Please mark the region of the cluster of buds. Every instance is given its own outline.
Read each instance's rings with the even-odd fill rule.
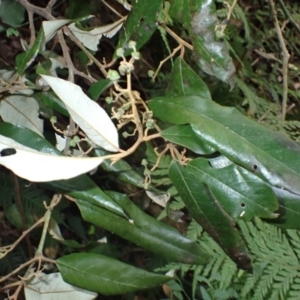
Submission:
[[[134,61],[139,60],[140,58],[140,54],[141,53],[136,50],[136,42],[132,41],[128,41],[128,48],[133,50],[131,53],[131,60],[127,61],[124,55],[125,52],[123,48],[120,48],[116,50],[116,55],[124,60],[120,61],[120,65],[118,69],[119,73],[115,70],[109,70],[107,77],[109,79],[113,81],[116,81],[120,79],[120,75],[123,76],[126,74],[131,73],[134,69]]]

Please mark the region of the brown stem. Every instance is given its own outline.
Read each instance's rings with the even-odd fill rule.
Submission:
[[[275,28],[280,44],[280,45],[282,52],[282,60],[283,68],[282,66],[283,84],[283,89],[282,110],[282,121],[284,121],[286,116],[286,111],[288,96],[288,64],[290,56],[290,55],[286,47],[284,39],[277,17],[277,12],[275,6],[275,4],[273,0],[269,0],[270,5],[272,14],[274,21]]]
[[[26,0],[17,0],[20,4],[26,8],[26,10],[39,15],[46,19],[47,20],[53,20],[56,19],[52,16],[51,11],[52,10],[47,7],[45,8],[38,7],[34,5],[33,5]]]

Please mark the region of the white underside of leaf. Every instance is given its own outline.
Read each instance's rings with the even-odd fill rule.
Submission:
[[[111,152],[117,152],[119,148],[118,141],[118,132],[110,118],[104,110],[97,103],[93,101],[84,93],[80,87],[68,81],[50,76],[42,75],[42,77],[50,86],[57,95],[65,104],[72,118],[81,128],[93,143]]]
[[[57,31],[62,27],[70,22],[72,20],[64,19],[59,19],[57,20],[43,21],[42,25],[45,37],[45,43],[46,43],[53,38]]]
[[[88,158],[57,156],[44,153],[35,150],[18,143],[11,139],[4,136],[0,135],[0,152],[4,149],[15,149],[17,153],[10,155],[0,157],[0,164],[11,170],[18,176],[34,182],[43,182],[66,179],[69,179],[90,171],[99,165],[104,160],[99,157]]]
[[[150,191],[146,191],[147,196],[153,201],[157,204],[163,207],[166,207],[168,200],[169,202],[170,197],[170,193],[164,193],[164,194],[152,192]]]
[[[65,149],[66,145],[67,138],[66,137],[62,137],[59,135],[55,133],[56,143],[56,147],[59,151],[63,151]]]
[[[62,277],[60,273],[55,273],[47,274],[41,273],[32,279],[29,284],[25,285],[25,294],[26,300],[62,300],[70,299],[75,300],[91,300],[96,298],[97,294],[93,292],[78,288],[71,285],[63,281]]]
[[[130,11],[132,7],[127,1],[128,0],[117,0],[117,2],[118,2],[124,6],[124,8]]]
[[[39,111],[39,106],[37,102],[34,98],[19,95],[17,96],[10,96],[2,100],[0,106],[0,114],[2,118],[5,122],[8,122],[25,127],[37,133],[42,136],[43,128],[43,121],[38,117]]]
[[[75,26],[75,23],[73,23],[68,26],[69,28],[72,32],[82,43],[85,47],[93,51],[97,51],[98,49],[98,45],[100,40],[103,35],[110,38],[114,36],[121,28],[124,22],[119,20],[111,24],[99,27],[97,27],[91,30],[87,31],[81,30]]]

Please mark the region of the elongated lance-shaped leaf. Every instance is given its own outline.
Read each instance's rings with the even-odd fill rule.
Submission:
[[[284,189],[296,194],[300,195],[300,146],[285,136],[276,132],[270,130],[243,115],[236,108],[223,107],[209,100],[194,96],[187,97],[177,97],[173,98],[165,97],[159,97],[150,101],[149,105],[155,116],[166,122],[173,124],[191,124],[198,137],[227,157],[232,161],[242,166],[261,178],[273,186]]]
[[[189,212],[192,216],[214,239],[237,265],[240,268],[250,270],[251,268],[250,258],[245,244],[237,229],[233,220],[230,216],[224,209],[217,198],[216,199],[209,188],[198,180],[193,168],[188,170],[173,160],[169,171],[169,175],[173,183],[177,189]]]
[[[16,64],[19,76],[20,75],[22,75],[27,68],[32,64],[35,59],[35,58],[39,52],[44,40],[44,32],[41,28],[34,43],[31,48],[26,51],[26,52],[18,54],[16,58]]]
[[[73,197],[82,199],[90,202],[98,206],[100,206],[114,213],[124,217],[125,215],[122,208],[118,205],[109,197],[86,175],[81,175],[68,180],[53,181],[43,184],[49,189],[54,189],[52,190],[63,192]],[[59,151],[46,140],[34,132],[26,128],[8,123],[4,122],[0,124],[0,134],[10,138],[19,143],[38,151],[54,155],[62,155]]]
[[[89,98],[82,90],[79,86],[71,82],[51,76],[41,75],[43,79],[47,82],[60,99],[64,102],[72,118],[82,129],[91,140],[93,142],[97,145],[109,151],[115,152],[119,150],[118,141],[118,132],[110,118],[107,114],[104,109],[100,107],[97,103]]]
[[[125,219],[100,207],[79,199],[76,202],[81,212],[83,218],[87,221],[99,226],[124,238],[160,256],[169,261],[173,261],[192,264],[204,264],[208,261],[209,255],[196,243],[183,236],[174,228],[159,221],[143,212],[125,195],[113,192],[108,195],[113,198],[125,211],[129,219]]]
[[[263,218],[276,218],[277,214],[273,213],[278,207],[278,202],[276,197],[270,186],[254,174],[243,168],[234,164],[218,169],[212,168],[207,160],[203,158],[199,158],[193,160],[187,164],[186,169],[194,174],[195,179],[208,185],[214,195],[220,202],[225,209],[234,219],[241,218],[249,220],[256,216]]]
[[[59,258],[57,261],[58,268],[64,280],[69,283],[78,287],[99,293],[105,295],[117,295],[150,288],[160,285],[172,279],[171,277],[163,275],[152,273],[124,263],[112,258],[93,253],[75,253]]]
[[[2,165],[14,172],[18,176],[33,182],[45,182],[54,180],[69,179],[90,171],[98,166],[104,159],[89,157],[90,158],[71,157],[52,155],[37,151],[29,147],[27,147],[17,142],[0,134],[0,165]]]

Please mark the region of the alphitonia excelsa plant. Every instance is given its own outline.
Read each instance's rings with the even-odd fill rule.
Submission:
[[[243,4],[236,1],[174,1],[148,0],[119,1],[126,11],[118,12],[109,2],[100,2],[113,16],[109,25],[86,28],[89,18],[66,12],[65,19],[54,19],[55,0],[50,0],[45,8],[41,9],[25,0],[18,0],[28,11],[30,43],[23,42],[25,52],[18,55],[15,61],[16,69],[10,74],[0,71],[1,90],[5,95],[0,107],[1,119],[6,118],[2,103],[13,105],[13,100],[9,96],[28,90],[40,103],[52,110],[45,119],[49,119],[56,134],[64,138],[65,143],[59,152],[43,135],[43,131],[36,128],[35,135],[27,128],[17,127],[11,119],[0,123],[0,163],[9,168],[5,163],[10,160],[33,175],[32,168],[41,174],[27,180],[39,183],[31,185],[52,195],[43,207],[44,216],[32,213],[34,224],[23,222],[22,236],[9,246],[1,247],[2,258],[6,257],[25,239],[29,245],[29,233],[43,223],[43,229],[37,251],[32,251],[28,261],[0,279],[1,283],[27,267],[27,272],[16,285],[18,290],[9,298],[16,299],[22,286],[29,286],[47,264],[56,265],[65,280],[80,287],[106,295],[126,293],[161,285],[170,279],[163,275],[151,273],[139,276],[141,269],[133,269],[116,260],[86,251],[88,247],[63,240],[58,227],[64,223],[55,220],[55,211],[69,218],[68,205],[77,205],[75,212],[80,220],[98,227],[88,231],[83,227],[78,229],[88,241],[93,238],[100,240],[97,230],[115,234],[171,262],[163,270],[175,269],[195,272],[192,281],[193,299],[200,286],[201,297],[208,299],[221,295],[217,289],[228,288],[242,274],[257,269],[256,258],[262,264],[280,241],[281,230],[272,244],[266,234],[268,249],[262,247],[261,239],[251,226],[253,219],[263,218],[288,229],[300,227],[297,221],[299,214],[299,146],[283,136],[278,136],[239,112],[235,108],[218,105],[223,99],[210,91],[226,82],[230,99],[234,82],[253,104],[261,100],[245,83],[243,58],[226,36],[234,18],[246,18],[247,12],[242,11]],[[147,58],[142,48],[158,28],[168,52],[158,51],[164,57],[146,63],[149,76],[153,83],[163,77],[168,84],[157,98],[151,99],[153,93],[143,93],[135,87],[136,65]],[[274,282],[274,290],[262,294],[287,296],[289,287],[285,281],[284,289],[278,288],[279,277],[265,276],[268,270],[277,270],[285,254],[284,248],[281,256],[260,267],[261,275],[248,278],[248,287],[242,289],[236,286],[225,298],[236,297],[238,290],[251,299],[253,286],[263,290],[263,285],[255,282]],[[100,166],[95,175],[74,177],[79,165],[72,164],[67,168],[59,164],[50,180],[45,174],[47,157],[42,157],[41,148],[60,158],[83,162],[91,161]],[[159,212],[159,219],[167,215],[174,226],[168,226],[138,208],[136,204],[145,209],[150,207],[139,202],[142,193],[155,202],[162,195],[164,206]],[[55,259],[44,256],[46,232],[61,243],[62,253],[73,252]],[[115,48],[100,62],[98,44],[102,36],[111,37],[120,34],[111,44]],[[283,67],[284,85],[281,120],[286,116],[288,55],[285,51]],[[107,120],[98,132],[89,128],[93,108],[98,109],[96,118]],[[273,1],[269,0],[281,49],[285,50],[283,31],[278,25]],[[77,116],[86,113],[84,105],[74,112],[72,105],[81,99],[87,99],[90,108],[82,124]],[[62,100],[55,84],[62,84],[69,99],[68,92],[75,91],[74,101],[69,102]],[[15,160],[27,151],[45,159],[39,166],[28,158],[20,161]],[[98,83],[102,86],[92,95],[90,88],[87,92],[93,100],[106,99],[106,111],[83,92]],[[13,175],[14,180],[13,189],[20,213],[22,205],[17,176]],[[230,48],[242,69],[237,75],[226,45]],[[45,20],[37,35],[34,28],[38,24],[33,15],[42,16]],[[293,254],[293,247],[288,247],[291,259],[288,266],[297,265],[298,258]],[[272,232],[272,226],[257,222],[262,232]],[[51,46],[52,52],[45,46],[55,34],[56,39]],[[225,10],[217,18],[216,3]],[[186,234],[185,225],[189,228],[186,237],[173,228],[177,227]],[[0,206],[9,206],[11,199],[4,205],[0,194]],[[185,209],[171,218],[172,210],[181,210]],[[86,173],[94,169],[90,167],[75,175]],[[162,68],[168,60],[172,69]],[[245,39],[249,38],[249,30],[245,27]],[[260,256],[259,249],[264,249],[265,257]],[[178,45],[174,45],[167,37],[173,38]],[[253,240],[260,243],[256,250]],[[46,103],[43,97],[50,95]],[[216,281],[218,271],[222,273]],[[254,52],[261,56],[261,50]],[[21,103],[27,103],[23,96]],[[101,143],[94,136],[102,138]],[[8,175],[6,170],[0,174]],[[23,106],[18,111],[25,111]],[[66,176],[65,169],[70,171]]]

